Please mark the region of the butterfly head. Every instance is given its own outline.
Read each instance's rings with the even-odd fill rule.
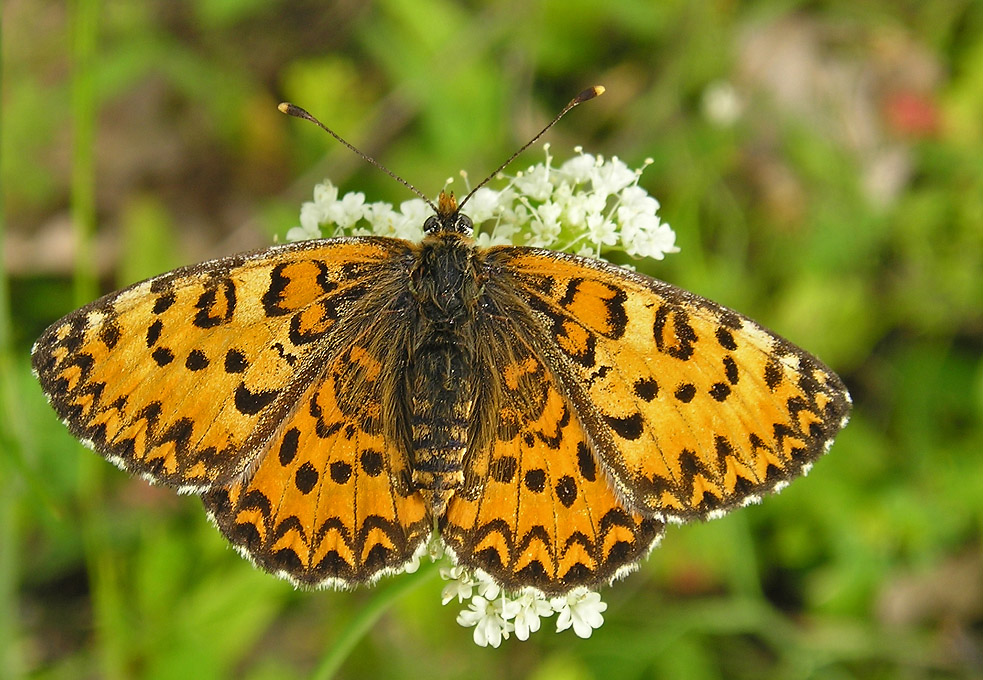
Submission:
[[[473,229],[473,223],[469,217],[459,212],[459,208],[454,194],[442,191],[439,197],[435,215],[428,218],[423,226],[426,234],[435,234],[443,232],[451,232],[471,236]]]

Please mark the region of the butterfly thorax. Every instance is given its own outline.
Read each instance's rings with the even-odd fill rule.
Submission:
[[[415,326],[411,335],[406,386],[408,395],[412,445],[409,453],[413,482],[427,501],[435,518],[441,515],[447,502],[463,482],[463,461],[468,442],[468,433],[476,398],[476,317],[481,286],[472,239],[455,232],[440,232],[426,237],[421,245],[409,285],[417,307]]]

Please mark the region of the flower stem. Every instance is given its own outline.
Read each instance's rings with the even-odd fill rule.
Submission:
[[[357,644],[391,606],[403,596],[434,576],[438,571],[434,564],[423,563],[418,571],[412,574],[401,574],[392,579],[391,583],[380,589],[352,621],[330,648],[322,659],[312,678],[316,680],[328,680],[332,678]]]

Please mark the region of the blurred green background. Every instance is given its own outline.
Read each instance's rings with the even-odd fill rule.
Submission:
[[[341,653],[340,677],[596,679],[600,678],[983,678],[983,3],[978,1],[658,2],[379,0],[373,2],[4,0],[2,83],[3,272],[0,281],[0,676],[12,678],[305,678]],[[97,294],[176,266],[265,245],[297,223],[300,204],[324,176],[373,200],[405,201],[409,193],[308,124],[280,115],[275,104],[292,99],[431,195],[462,168],[480,179],[583,88],[597,82],[609,91],[566,117],[548,136],[555,156],[567,159],[576,145],[637,164],[654,158],[641,183],[661,202],[683,252],[638,268],[744,312],[821,357],[844,377],[857,404],[852,421],[813,472],[774,498],[711,523],[673,528],[639,572],[605,592],[607,622],[587,641],[552,632],[552,620],[528,642],[508,641],[499,650],[478,648],[439,601],[440,579],[430,578],[395,598],[383,587],[352,592],[299,592],[243,562],[208,523],[198,501],[131,479],[78,445],[55,419],[29,372],[29,347],[46,325]],[[348,655],[336,645],[376,606],[383,614]],[[533,149],[512,170],[543,158]]]

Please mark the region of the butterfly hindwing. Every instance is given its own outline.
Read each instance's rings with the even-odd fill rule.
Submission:
[[[543,356],[559,356],[550,365],[580,415],[601,464],[628,505],[645,514],[677,520],[712,516],[771,491],[805,471],[827,448],[849,414],[850,399],[840,379],[815,358],[735,312],[664,283],[598,261],[544,250],[503,247],[489,250],[488,260],[504,272],[509,285],[526,300],[540,326],[540,340],[553,349]]]
[[[208,491],[203,497],[207,509],[229,541],[265,569],[285,576],[295,584],[309,586],[362,584],[405,565],[431,533],[432,521],[421,495],[412,486],[408,460],[403,449],[384,434],[383,417],[387,372],[391,370],[373,351],[367,337],[378,337],[380,328],[374,328],[346,348],[327,364],[320,377],[301,394],[260,459],[259,466],[246,480]]]
[[[165,274],[104,297],[72,313],[49,327],[33,347],[32,362],[42,387],[56,411],[76,436],[123,469],[187,491],[201,491],[245,473],[266,445],[297,396],[315,376],[318,362],[343,344],[337,330],[357,331],[374,283],[401,275],[393,265],[411,247],[401,240],[368,238],[305,242],[208,262]]]
[[[645,556],[663,532],[663,524],[625,508],[597,463],[575,409],[534,349],[523,343],[522,320],[514,317],[490,329],[483,339],[491,345],[495,364],[485,388],[496,392],[496,425],[488,440],[475,444],[466,460],[464,487],[451,499],[440,527],[442,538],[461,564],[484,571],[505,587],[514,590],[530,585],[546,593],[560,594],[580,585],[595,586],[608,582]]]

